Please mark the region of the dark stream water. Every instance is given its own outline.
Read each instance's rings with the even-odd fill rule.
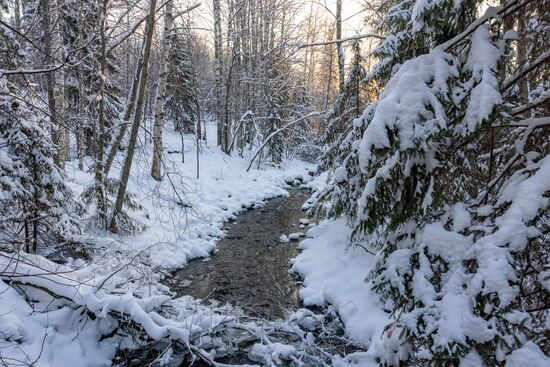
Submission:
[[[289,260],[297,254],[297,240],[282,244],[279,240],[280,236],[308,230],[299,228],[299,220],[307,216],[300,208],[309,195],[309,191],[293,188],[289,197],[280,197],[269,200],[264,206],[250,210],[239,215],[236,220],[226,226],[226,237],[218,242],[217,251],[208,258],[191,261],[187,266],[167,277],[166,282],[178,296],[189,295],[207,302],[229,303],[239,307],[248,315],[274,319],[284,317],[286,311],[299,307],[298,288],[295,280],[289,272]]]

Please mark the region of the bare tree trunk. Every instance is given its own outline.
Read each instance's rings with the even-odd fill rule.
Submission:
[[[168,55],[171,45],[171,33],[173,18],[172,12],[173,8],[173,0],[170,0],[166,5],[165,9],[164,20],[163,42],[159,58],[160,66],[160,78],[155,101],[155,110],[153,134],[152,140],[153,142],[153,158],[152,162],[151,175],[155,180],[160,181],[161,179],[161,165],[163,145],[162,138],[162,131],[164,123],[166,91]]]
[[[97,155],[95,171],[95,182],[98,204],[97,208],[99,218],[106,227],[107,223],[107,209],[105,193],[104,166],[103,168],[104,158],[105,136],[105,91],[107,67],[106,40],[105,30],[107,19],[109,0],[103,0],[100,27],[99,31],[100,35],[100,48],[101,60],[100,65],[99,88],[98,128],[99,131],[97,147]]]
[[[214,24],[214,47],[215,69],[215,91],[217,124],[217,144],[223,148],[224,117],[223,115],[225,111],[223,104],[223,83],[222,79],[223,69],[222,40],[221,17],[220,0],[213,0]]]
[[[79,123],[76,129],[77,136],[76,138],[77,150],[78,166],[79,170],[83,170],[84,168],[84,164],[85,146],[84,137],[85,131],[82,126],[82,123]]]
[[[119,132],[115,140],[111,146],[105,166],[104,173],[107,178],[115,157],[120,146],[121,145],[127,130],[128,125],[134,109],[137,93],[143,66],[143,59],[139,59],[135,75],[132,84],[129,101],[126,107],[125,113],[122,120]]]
[[[59,78],[60,70],[58,70],[46,73],[46,84],[48,105],[50,120],[52,127],[51,139],[57,149],[57,151],[54,157],[55,164],[64,169],[64,149],[60,122],[62,115],[57,111],[63,105],[62,101],[62,97],[56,89],[56,82]],[[41,22],[44,51],[46,55],[45,60],[45,65],[55,65],[55,60],[53,47],[53,34],[51,30],[51,15],[58,12],[52,11],[50,1],[52,0],[40,0]]]
[[[117,233],[117,220],[119,213],[122,213],[122,208],[132,164],[134,154],[137,140],[138,133],[143,111],[143,106],[149,70],[149,63],[151,55],[151,49],[155,25],[156,5],[158,0],[150,0],[149,9],[149,14],[147,20],[145,31],[146,38],[144,41],[141,56],[143,66],[139,84],[136,102],[136,109],[130,135],[130,140],[123,168],[121,174],[120,183],[110,225],[110,229],[113,233]]]
[[[519,11],[518,18],[518,28],[517,51],[517,63],[519,66],[524,65],[527,61],[527,44],[526,25],[526,21],[525,10],[523,9]],[[519,97],[522,104],[526,105],[529,101],[528,94],[529,96],[528,83],[527,78],[523,77],[518,81]]]
[[[329,61],[328,64],[328,73],[326,91],[324,108],[327,109],[329,104],[331,87],[333,83],[332,84],[333,76],[333,45],[329,45],[325,47],[328,52]]]
[[[201,123],[202,118],[202,114],[200,102],[197,102],[197,109],[198,113],[196,129],[195,132],[198,138],[202,140],[204,140]]]
[[[15,28],[19,31],[21,28],[21,17],[20,0],[15,0],[14,11],[15,14],[14,15]]]
[[[56,84],[59,89],[56,98],[58,98],[57,107],[62,122],[59,125],[59,159],[61,164],[60,167],[64,169],[65,161],[69,161],[70,146],[70,139],[68,122],[69,122],[68,114],[67,89],[67,74],[63,67],[57,71],[55,76]],[[58,59],[59,60],[66,60],[66,51],[64,46],[63,31],[61,21],[61,11],[63,3],[63,0],[57,0],[55,4],[57,9],[52,13],[55,14],[54,32],[52,33],[52,37],[54,49],[53,51]]]
[[[201,115],[200,108],[198,105],[198,113],[197,128],[195,132],[196,140],[196,178],[199,179],[200,175],[200,163],[199,158],[200,160],[201,139],[201,131],[200,127],[201,121]],[[183,144],[182,146],[182,155],[183,153]]]
[[[339,92],[343,94],[345,82],[344,61],[342,42],[337,42],[338,63],[339,79]],[[336,0],[336,37],[338,40],[342,39],[342,21],[341,17],[342,7],[342,0]]]

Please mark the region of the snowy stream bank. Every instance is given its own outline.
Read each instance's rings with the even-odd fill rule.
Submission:
[[[280,242],[279,237],[302,230],[299,222],[305,218],[305,214],[300,208],[309,195],[309,190],[295,188],[290,191],[290,195],[270,199],[265,205],[254,208],[237,216],[236,220],[226,226],[226,237],[219,241],[213,256],[200,260],[193,260],[185,267],[176,271],[166,278],[167,285],[180,296],[189,295],[215,305],[227,302],[242,308],[247,314],[264,317],[270,319],[284,317],[289,310],[299,306],[298,289],[295,280],[289,272],[289,261],[297,254],[296,241]]]

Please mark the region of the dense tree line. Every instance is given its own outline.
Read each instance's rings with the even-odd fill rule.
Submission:
[[[66,162],[77,160],[79,169],[91,169],[96,181],[82,196],[97,225],[117,232],[135,229],[125,211],[133,206],[126,188],[135,149],[152,149],[151,174],[156,180],[162,180],[162,132],[168,125],[177,131],[195,134],[198,139],[205,139],[204,122],[211,115],[219,122],[217,144],[228,154],[261,147],[258,161],[267,159],[278,165],[289,149],[311,139],[305,120],[292,126],[303,134],[301,138],[282,127],[317,108],[300,70],[292,66],[303,56],[297,45],[305,27],[304,19],[299,17],[302,5],[294,1],[214,1],[210,4],[175,1],[128,1],[102,0],[82,2],[6,0],[2,2],[1,51],[3,152],[29,162],[33,159],[50,162],[36,171],[35,184],[50,175],[62,175]],[[40,205],[40,210],[26,210],[14,217],[10,212],[13,206],[27,206],[26,198],[9,193],[2,196],[3,220],[17,235],[9,240],[29,246],[31,235],[23,233],[43,221],[33,217],[47,218],[64,214],[71,218],[73,205],[59,205],[59,213],[53,213],[55,205]],[[213,13],[213,31],[205,37],[193,29],[199,28],[191,15],[199,6]],[[15,161],[5,161],[3,165],[3,192],[7,192],[26,176],[17,171]],[[52,196],[79,202],[79,198],[71,198],[61,178],[53,180],[49,188]],[[111,171],[118,152],[124,155],[120,177],[114,177]],[[152,143],[152,147],[137,147],[140,130]],[[306,61],[313,53],[307,51],[305,65],[315,70],[315,62]],[[34,190],[32,182],[21,182],[30,191]],[[44,222],[46,233],[54,223],[48,220]],[[24,144],[44,146],[39,149],[24,148]],[[72,232],[77,226],[66,226],[68,237]]]

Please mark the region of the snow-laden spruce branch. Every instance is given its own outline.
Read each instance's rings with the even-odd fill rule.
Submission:
[[[382,35],[371,33],[366,33],[368,34],[364,34],[352,36],[344,38],[326,41],[322,41],[310,43],[294,45],[300,49],[307,47],[320,46],[338,43],[341,43],[349,41],[357,40],[365,38],[376,38],[382,40],[386,39],[386,37]]]
[[[514,0],[503,6],[492,6],[488,7],[483,16],[482,16],[468,26],[466,30],[436,47],[439,49],[448,51],[472,34],[479,27],[492,19],[505,17],[518,9],[525,6],[534,1],[535,0],[526,0],[522,1],[518,0]]]
[[[287,129],[293,125],[309,118],[319,116],[323,114],[322,112],[313,112],[308,114],[297,119],[287,123],[287,124],[270,134],[264,141],[256,151],[250,162],[249,167],[248,165],[247,172],[248,172],[252,166],[253,163],[257,157],[265,147],[270,140],[278,134]]]
[[[67,51],[67,53],[63,60],[57,58],[50,53],[47,52],[37,45],[25,35],[0,19],[0,24],[24,39],[32,45],[35,49],[49,58],[58,63],[48,67],[43,67],[38,69],[26,68],[19,68],[11,70],[5,69],[0,69],[0,77],[6,75],[28,75],[49,73],[54,72],[66,66],[75,67],[81,62],[74,63],[70,63],[71,56],[89,47],[96,39],[98,35],[94,35],[81,46]]]

